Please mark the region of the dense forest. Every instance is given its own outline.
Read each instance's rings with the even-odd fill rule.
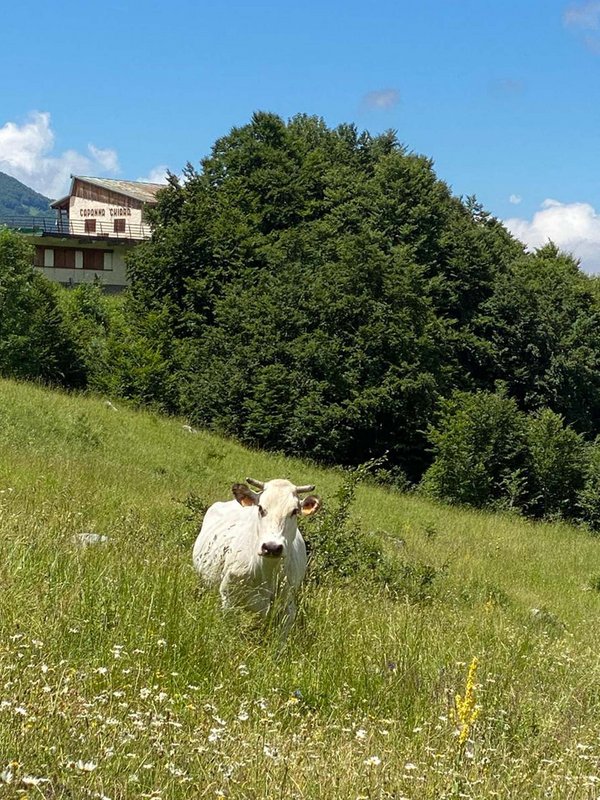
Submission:
[[[51,200],[36,192],[19,181],[3,172],[0,172],[0,222],[4,219],[19,216],[51,216],[49,206]]]
[[[67,372],[56,371],[54,381],[87,383],[93,389],[128,397],[257,446],[345,466],[385,458],[378,477],[402,487],[419,483],[423,490],[453,502],[515,508],[537,516],[563,515],[595,522],[600,460],[594,441],[600,427],[600,306],[596,280],[584,274],[572,257],[550,244],[531,254],[473,198],[457,198],[435,174],[431,160],[407,151],[392,132],[373,137],[347,124],[330,130],[319,118],[300,115],[287,122],[270,113],[256,113],[248,124],[219,139],[197,169],[188,164],[182,181],[172,175],[152,215],[153,239],[133,250],[129,263],[131,286],[124,305],[115,312],[92,287],[55,299],[75,352]],[[11,375],[6,356],[0,370]]]

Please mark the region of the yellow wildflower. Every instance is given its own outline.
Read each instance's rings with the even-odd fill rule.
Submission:
[[[467,740],[472,726],[478,717],[480,709],[476,703],[475,692],[475,686],[478,663],[478,659],[474,656],[469,667],[465,689],[464,696],[457,694],[455,698],[455,716],[458,724],[459,732],[459,745],[462,746]]]

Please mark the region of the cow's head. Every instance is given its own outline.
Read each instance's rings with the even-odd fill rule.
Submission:
[[[285,556],[296,534],[297,529],[296,520],[297,515],[308,516],[317,512],[321,504],[320,499],[312,494],[300,500],[299,495],[306,494],[314,489],[313,485],[297,486],[286,480],[278,479],[269,481],[264,483],[247,477],[246,482],[257,488],[257,492],[251,490],[247,484],[234,484],[232,491],[237,501],[243,506],[255,507],[258,525],[258,555],[267,558],[279,558]]]

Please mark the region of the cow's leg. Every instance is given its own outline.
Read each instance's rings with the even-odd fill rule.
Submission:
[[[232,604],[230,594],[230,584],[231,582],[228,576],[224,576],[219,587],[219,591],[221,598],[222,609],[227,610],[231,608]]]
[[[284,614],[281,627],[281,637],[284,642],[286,640],[297,614],[297,607],[294,596],[291,596],[286,603]]]

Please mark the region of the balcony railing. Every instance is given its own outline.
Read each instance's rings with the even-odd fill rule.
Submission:
[[[30,235],[63,237],[74,237],[94,239],[144,240],[150,238],[151,230],[149,226],[144,224],[131,224],[126,221],[124,231],[114,231],[114,220],[107,222],[96,218],[95,230],[86,230],[85,220],[72,220],[53,217],[40,217],[16,216],[14,217],[0,218],[0,228],[7,227]]]

